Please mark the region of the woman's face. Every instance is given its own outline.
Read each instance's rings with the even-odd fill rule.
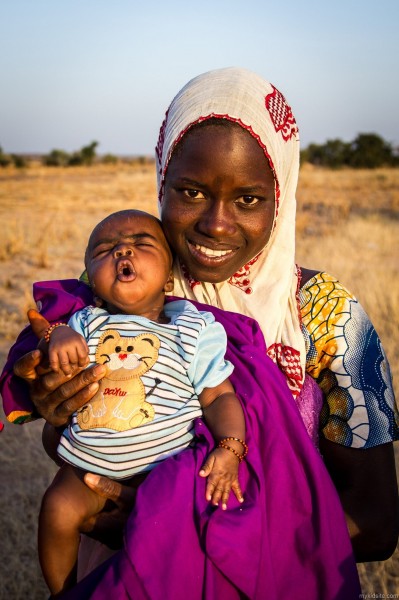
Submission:
[[[185,136],[171,157],[165,180],[162,220],[167,239],[189,271],[190,275],[196,280],[217,283],[228,279],[260,252],[268,242],[273,224],[275,209],[275,191],[273,174],[262,149],[251,135],[237,124],[226,126],[211,125],[196,128]]]

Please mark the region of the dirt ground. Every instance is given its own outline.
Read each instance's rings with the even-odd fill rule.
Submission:
[[[78,277],[83,267],[83,256],[87,235],[97,221],[113,211],[129,207],[141,208],[157,214],[154,165],[128,165],[106,166],[99,165],[91,168],[54,169],[37,166],[21,172],[11,169],[0,170],[0,217],[2,224],[0,243],[0,368],[4,365],[7,353],[17,334],[26,323],[26,310],[32,306],[31,285],[33,281],[59,278]],[[399,367],[395,359],[399,354],[399,337],[397,332],[399,315],[399,170],[358,171],[331,171],[303,168],[298,195],[298,262],[307,267],[323,269],[333,273],[358,296],[376,327],[390,360],[397,394],[398,390]],[[0,475],[1,479],[0,510],[0,598],[40,600],[48,597],[36,557],[36,523],[41,497],[56,469],[41,448],[41,421],[23,426],[7,424],[0,436]],[[398,549],[389,561],[359,565],[363,593],[370,598],[399,598],[399,553]]]

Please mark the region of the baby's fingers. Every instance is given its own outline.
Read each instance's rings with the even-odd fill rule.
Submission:
[[[87,344],[82,338],[82,342],[77,349],[77,356],[78,366],[80,367],[84,367],[89,362],[88,353],[89,355],[89,350]]]
[[[231,489],[230,485],[225,485],[225,488],[224,486],[222,494],[221,499],[222,505],[222,509],[225,510],[227,509],[227,504],[229,497]]]
[[[230,484],[219,479],[217,482],[208,480],[207,491],[206,496],[208,501],[212,501],[212,505],[218,506],[220,502],[223,510],[227,510],[227,503],[230,493],[231,488]]]
[[[239,484],[238,480],[236,480],[232,483],[231,487],[237,499],[240,503],[244,502],[244,499],[242,491]]]
[[[207,477],[211,472],[213,468],[215,462],[215,458],[213,453],[211,453],[207,458],[200,471],[199,474],[202,477]]]
[[[213,505],[218,506],[223,494],[224,490],[222,485],[219,480],[208,478],[206,489],[206,500],[211,501]]]
[[[60,370],[60,362],[59,357],[57,352],[53,350],[49,350],[49,356],[48,356],[50,368],[55,372],[59,372]]]

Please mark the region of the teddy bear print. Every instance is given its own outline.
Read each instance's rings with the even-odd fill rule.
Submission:
[[[152,333],[144,333],[134,337],[122,337],[117,330],[110,329],[104,332],[99,339],[96,354],[96,363],[107,365],[107,373],[100,383],[100,389],[92,399],[78,411],[77,420],[81,429],[86,430],[97,428],[107,428],[117,431],[123,431],[134,428],[153,420],[155,412],[153,407],[146,399],[145,387],[140,377],[157,362],[160,339]]]

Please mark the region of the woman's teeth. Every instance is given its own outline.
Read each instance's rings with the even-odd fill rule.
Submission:
[[[207,256],[214,257],[220,257],[225,256],[231,253],[233,251],[231,250],[215,250],[202,245],[194,244],[195,249],[199,251]]]

